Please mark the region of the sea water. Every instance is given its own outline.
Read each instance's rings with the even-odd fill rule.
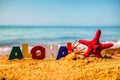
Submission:
[[[0,26],[0,54],[9,54],[11,51],[13,46],[20,46],[22,49],[22,44],[28,44],[29,46],[28,50],[30,51],[33,47],[39,45],[41,46],[57,44],[58,45],[64,45],[68,42],[75,42],[73,41],[83,39],[88,40],[92,40],[95,34],[98,29],[101,29],[101,35],[100,39],[101,43],[105,43],[110,42],[114,44],[113,48],[117,48],[120,47],[120,29],[119,25],[118,27],[113,26],[111,27],[106,26],[108,27],[103,26],[105,27],[91,26],[93,27],[89,26]],[[80,47],[85,47],[84,45],[80,44]]]
[[[86,39],[84,40],[89,40],[93,39],[93,38],[95,34],[98,29],[101,29],[102,33],[101,31],[101,36],[100,41],[103,42],[109,41],[116,42],[120,40],[120,28],[118,25],[117,27],[115,26],[108,27],[108,26],[101,27],[95,26],[0,26],[0,46],[9,46],[20,45],[24,43],[26,43],[30,45],[34,45],[47,44],[60,44],[70,42],[74,42],[75,40]]]

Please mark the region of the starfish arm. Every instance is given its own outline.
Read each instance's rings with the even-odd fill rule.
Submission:
[[[98,29],[92,41],[97,42],[99,42],[100,36],[101,35],[101,31],[102,30]]]
[[[97,58],[101,58],[102,57],[99,51],[98,53],[94,53],[94,54]]]
[[[85,40],[80,40],[77,42],[84,44],[84,45],[88,45],[89,43],[89,41]]]
[[[112,43],[109,43],[105,44],[101,44],[102,48],[103,49],[108,48],[113,46],[113,44]]]
[[[92,54],[92,49],[90,48],[88,48],[87,52],[84,53],[83,56],[86,57],[90,56],[91,52]]]

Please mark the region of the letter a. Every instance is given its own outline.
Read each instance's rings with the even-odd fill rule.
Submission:
[[[67,46],[61,46],[58,52],[57,59],[56,57],[57,60],[61,58],[61,57],[65,57],[68,53],[68,51],[66,47]]]
[[[20,59],[24,58],[23,57],[20,47],[13,47],[9,57],[9,60],[16,59],[16,58]]]

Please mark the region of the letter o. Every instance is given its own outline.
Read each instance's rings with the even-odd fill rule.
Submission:
[[[34,59],[39,59],[37,60],[45,58],[45,48],[41,46],[36,46],[34,47],[33,47],[31,51],[32,57]],[[41,55],[39,56],[38,57],[36,53],[38,50],[42,51],[41,52]]]

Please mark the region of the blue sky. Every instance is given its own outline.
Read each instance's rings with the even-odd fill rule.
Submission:
[[[55,25],[62,26],[60,25],[67,26],[120,26],[120,0],[0,0],[0,25],[35,25],[40,26],[38,25],[47,26],[57,26]]]

